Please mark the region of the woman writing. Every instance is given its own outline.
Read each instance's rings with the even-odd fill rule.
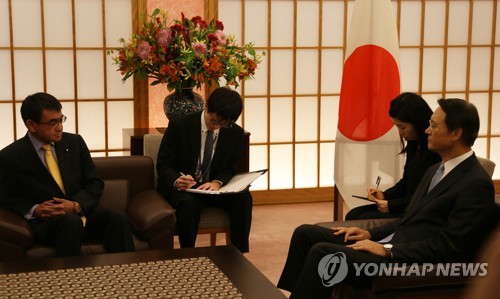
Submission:
[[[390,218],[399,217],[407,206],[419,183],[426,169],[441,160],[439,156],[428,149],[427,144],[427,136],[424,132],[429,125],[430,118],[433,112],[424,99],[416,94],[407,92],[401,94],[391,101],[389,111],[389,115],[399,132],[402,150],[400,154],[406,154],[406,160],[402,179],[392,187],[384,191],[374,188],[368,189],[368,198],[372,200],[376,203],[358,207],[353,209],[347,213],[345,220],[384,218]]]

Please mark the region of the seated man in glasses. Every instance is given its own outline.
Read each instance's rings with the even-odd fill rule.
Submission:
[[[27,97],[23,102],[21,108],[21,115],[28,130],[26,135],[0,151],[0,205],[13,211],[27,219],[33,231],[36,241],[55,247],[56,256],[73,256],[80,255],[82,242],[86,240],[102,240],[108,252],[134,251],[134,247],[129,222],[125,215],[116,211],[106,209],[98,205],[105,184],[97,173],[89,151],[81,136],[63,132],[63,124],[67,118],[61,113],[62,105],[54,96],[44,93],[37,93]]]
[[[202,209],[206,206],[216,206],[221,207],[228,211],[230,218],[230,232],[232,244],[242,252],[248,252],[249,248],[248,240],[251,222],[252,204],[252,197],[248,191],[242,193],[227,195],[212,195],[189,193],[183,191],[190,188],[196,188],[204,190],[217,190],[229,181],[236,174],[244,133],[243,129],[234,123],[240,115],[242,110],[242,100],[239,94],[235,91],[225,87],[221,87],[214,90],[206,101],[204,111],[189,114],[177,117],[171,120],[160,145],[157,162],[158,180],[158,190],[176,210],[177,230],[181,247],[194,247],[196,239]]]

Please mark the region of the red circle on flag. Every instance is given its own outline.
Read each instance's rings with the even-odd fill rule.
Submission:
[[[392,55],[388,51],[381,47],[374,45],[364,45],[356,49],[348,58],[344,64],[344,71],[342,81],[339,109],[339,118],[338,129],[344,136],[352,140],[361,141],[368,141],[376,139],[382,136],[390,130],[393,124],[388,114],[390,101],[400,94],[400,81],[398,67],[397,63]]]

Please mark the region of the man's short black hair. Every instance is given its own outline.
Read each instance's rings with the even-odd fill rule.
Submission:
[[[25,123],[29,119],[38,122],[40,121],[42,116],[43,110],[61,111],[62,107],[61,103],[53,96],[47,93],[40,92],[27,96],[22,103],[21,110],[20,108],[22,118]]]
[[[209,113],[217,115],[220,119],[220,121],[226,121],[235,122],[241,114],[243,105],[242,103],[242,99],[238,92],[233,90],[228,87],[219,87],[212,92],[208,98],[206,102],[207,109]]]
[[[464,100],[456,98],[452,98],[450,99],[441,99],[437,102],[446,115],[445,123],[449,131],[452,131],[458,129],[462,129],[462,140],[467,146],[472,146],[477,138],[480,126],[480,121],[477,109],[473,104],[469,103]]]

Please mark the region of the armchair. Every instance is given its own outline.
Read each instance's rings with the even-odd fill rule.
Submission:
[[[130,220],[133,233],[134,242],[136,250],[159,249],[169,250],[173,248],[173,236],[175,225],[175,210],[154,190],[154,181],[153,162],[149,157],[133,156],[121,157],[97,157],[93,159],[99,174],[105,182],[105,187],[100,203],[103,207],[126,211]],[[54,256],[55,252],[53,248],[36,243],[31,228],[25,219],[8,210],[0,208],[0,261],[28,258]],[[99,243],[85,243],[82,248],[82,254],[96,254],[105,252],[104,246]]]

